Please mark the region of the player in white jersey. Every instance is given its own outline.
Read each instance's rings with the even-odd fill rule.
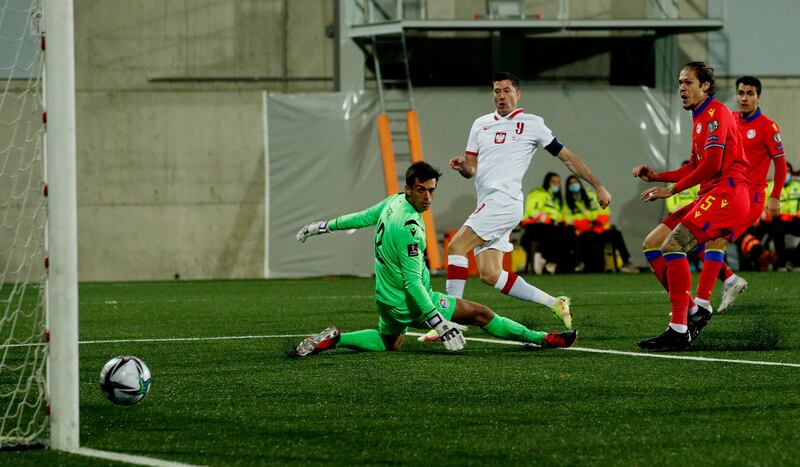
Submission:
[[[570,171],[593,186],[597,194],[598,203],[604,208],[610,204],[612,196],[593,174],[580,157],[561,144],[539,116],[525,113],[517,104],[521,94],[517,77],[510,73],[502,72],[493,76],[493,94],[496,111],[476,119],[472,126],[464,156],[453,157],[449,162],[450,167],[466,178],[474,178],[477,194],[477,207],[449,243],[446,287],[448,295],[462,297],[467,277],[467,255],[470,250],[474,251],[481,281],[513,297],[545,305],[571,330],[572,322],[568,297],[554,297],[529,284],[512,272],[502,270],[503,253],[513,250],[508,237],[522,219],[523,209],[522,179],[536,150],[541,147],[560,159]]]

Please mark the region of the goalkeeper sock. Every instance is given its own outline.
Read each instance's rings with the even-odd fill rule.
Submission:
[[[356,350],[372,352],[382,352],[387,350],[379,331],[374,329],[367,329],[353,332],[342,333],[337,347],[344,347]]]
[[[686,253],[680,252],[668,252],[664,257],[669,287],[669,297],[672,309],[670,322],[669,326],[675,330],[682,333],[687,332],[688,314],[688,309],[690,298],[691,283],[692,279],[687,257]]]
[[[721,250],[707,249],[704,256],[703,267],[699,278],[697,290],[697,298],[709,301],[717,278],[724,262],[724,252]]]
[[[468,276],[468,261],[467,257],[458,255],[448,255],[448,259],[446,287],[446,294],[458,298],[462,298],[465,286]]]
[[[516,274],[505,271],[501,271],[499,278],[494,287],[503,293],[522,300],[531,301],[547,306],[548,308],[552,308],[556,301],[555,297],[548,294],[528,283]]]
[[[489,334],[495,337],[512,340],[537,344],[542,344],[547,333],[529,329],[523,325],[517,322],[496,314],[482,329]]]

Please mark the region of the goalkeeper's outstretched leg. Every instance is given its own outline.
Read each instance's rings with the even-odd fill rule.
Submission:
[[[409,315],[407,321],[399,310],[378,306],[380,315],[379,329],[369,329],[346,333],[342,333],[334,326],[330,326],[319,333],[305,338],[293,352],[294,356],[302,357],[341,347],[361,351],[379,352],[400,350],[408,327],[422,328],[429,327],[437,333],[438,340],[442,342],[448,350],[461,350],[467,342],[463,337],[469,326],[478,326],[494,337],[537,345],[545,348],[570,347],[575,341],[577,334],[574,330],[547,332],[532,330],[517,322],[499,315],[486,306],[478,303],[436,293],[437,303],[440,308],[432,317],[424,321],[414,320]]]

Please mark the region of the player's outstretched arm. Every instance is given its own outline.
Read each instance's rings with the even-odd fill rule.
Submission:
[[[464,156],[455,156],[449,160],[449,167],[454,170],[458,171],[464,178],[471,178],[476,174],[477,162],[477,156],[467,152]]]
[[[565,146],[558,152],[558,157],[573,174],[591,184],[597,194],[598,203],[602,209],[610,205],[612,199],[611,195],[600,181],[594,176],[589,168],[578,155],[574,153]]]
[[[647,164],[643,164],[634,168],[632,172],[634,177],[637,177],[647,182],[652,182],[657,180],[656,172]]]
[[[382,201],[362,211],[343,215],[329,221],[317,221],[306,225],[297,233],[296,238],[298,241],[303,242],[310,236],[328,233],[332,231],[341,230],[358,229],[376,225],[383,208],[395,195],[386,198]]]
[[[304,227],[300,229],[296,235],[296,239],[302,243],[309,237],[326,233],[329,233],[330,231],[328,227],[330,221],[317,221],[305,225]]]

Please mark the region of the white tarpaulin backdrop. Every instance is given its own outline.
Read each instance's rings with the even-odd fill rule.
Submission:
[[[289,277],[372,273],[372,228],[350,235],[340,232],[309,240],[304,244],[297,243],[293,235],[305,223],[363,209],[385,197],[380,156],[374,119],[379,111],[376,94],[366,93],[269,95],[267,100],[269,189],[267,196],[269,223],[267,238],[270,277]],[[637,197],[647,185],[632,177],[631,168],[644,162],[658,169],[677,167],[689,154],[691,118],[672,94],[668,99],[648,88],[589,85],[539,85],[528,88],[523,86],[520,104],[526,112],[540,115],[562,143],[581,156],[612,193],[612,222],[622,230],[634,264],[644,265],[639,248],[644,237],[664,215],[663,202],[643,204]],[[438,235],[460,226],[475,206],[474,184],[446,167],[451,156],[463,153],[470,126],[475,118],[494,110],[489,88],[423,88],[414,90],[415,103],[419,114],[425,159],[443,171],[433,208]],[[549,171],[560,173],[563,182],[570,171],[544,150],[538,150],[524,179],[523,193],[541,185],[544,174]]]

